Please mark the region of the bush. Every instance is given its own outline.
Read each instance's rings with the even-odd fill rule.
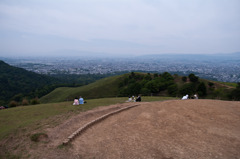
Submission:
[[[29,103],[27,99],[23,99],[22,102],[23,107],[24,106],[29,105]]]
[[[195,76],[195,74],[189,74],[189,76],[188,76],[191,82],[198,82],[198,78],[199,77]]]
[[[151,95],[151,91],[147,88],[142,88],[140,92],[142,95],[146,96],[150,96]]]
[[[169,95],[173,97],[177,96],[178,91],[178,87],[177,84],[173,84],[173,85],[168,86],[168,91]]]
[[[9,107],[15,107],[19,104],[15,101],[12,101],[9,103]]]
[[[208,85],[211,89],[214,85],[214,83],[212,82],[208,82]]]
[[[182,79],[183,82],[187,82],[187,77],[185,76],[183,76]]]
[[[184,84],[179,90],[180,95],[187,95],[185,94],[191,95],[195,93],[194,86],[194,84],[190,83],[186,83],[188,84]]]
[[[37,97],[33,99],[31,101],[32,106],[33,105],[40,104],[39,99]]]
[[[207,89],[204,82],[202,82],[198,85],[197,92],[198,93],[200,97],[208,95],[207,94]]]

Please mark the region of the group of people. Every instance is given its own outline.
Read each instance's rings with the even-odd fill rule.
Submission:
[[[141,96],[139,94],[137,98],[136,99],[133,95],[132,98],[130,95],[127,102],[141,102]]]
[[[74,100],[73,105],[77,105],[84,104],[85,103],[83,98],[80,96],[78,100],[77,96]]]
[[[0,106],[0,110],[3,109],[7,109],[9,107],[7,106]]]
[[[189,99],[189,95],[188,94],[184,96],[183,95],[182,100],[184,100]],[[197,94],[194,94],[192,98],[191,96],[191,99],[198,99],[198,98]]]

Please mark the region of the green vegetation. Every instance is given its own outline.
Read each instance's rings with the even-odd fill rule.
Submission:
[[[86,99],[101,98],[112,97],[116,97],[118,93],[118,86],[120,82],[121,82],[125,75],[121,75],[119,76],[115,76],[102,79],[88,85],[87,85],[80,87],[61,87],[54,90],[54,91],[47,95],[42,97],[40,100],[40,102],[45,103],[52,102],[71,101],[76,97],[82,96]]]
[[[193,74],[190,74],[187,78],[186,76],[182,77],[177,75],[172,75],[167,72],[160,74],[140,73],[136,73],[132,72],[127,74],[105,78],[85,86],[72,88],[73,87],[63,87],[55,89],[54,91],[40,99],[40,102],[44,103],[51,102],[72,101],[76,97],[82,96],[86,99],[90,99],[108,97],[119,97],[136,95],[140,94],[146,96],[162,96],[181,97],[187,94],[192,97],[196,92],[200,98],[221,99],[227,100],[234,99],[230,97],[231,92],[233,89],[223,84],[202,79],[201,79]]]
[[[125,76],[124,80],[120,83],[119,88],[119,96],[125,96],[133,94],[134,95],[140,94],[145,95],[156,95],[177,97],[181,97],[187,94],[192,98],[194,94],[198,94],[199,98],[210,98],[225,99],[229,99],[230,89],[226,86],[221,84],[209,82],[208,80],[200,79],[195,75],[191,73],[188,77],[181,77],[177,75],[172,75],[167,72],[160,74],[154,73],[156,74],[151,74],[135,73],[133,72],[127,76]],[[220,91],[216,95],[216,91]]]
[[[231,92],[230,97],[232,100],[240,100],[240,82],[239,82],[236,87],[236,89],[235,89]]]
[[[34,92],[37,88],[41,88],[47,85],[50,85],[59,83],[60,81],[52,77],[41,75],[19,68],[11,66],[2,61],[0,61],[0,104],[7,104],[10,100],[11,99],[17,102],[21,101],[23,97],[27,95],[30,97],[34,98],[36,94],[29,92]]]
[[[103,98],[97,99],[87,100],[87,103],[83,105],[75,106],[72,105],[72,101],[70,102],[55,103],[47,104],[43,104],[28,106],[21,106],[9,109],[3,110],[0,111],[0,140],[2,139],[11,133],[15,132],[18,130],[23,130],[27,127],[29,126],[34,127],[40,127],[42,121],[47,121],[48,125],[55,124],[60,121],[66,119],[68,115],[69,116],[82,111],[86,111],[94,108],[100,106],[107,106],[112,104],[123,103],[128,99],[125,97],[119,97],[117,98]],[[156,101],[166,100],[170,99],[174,99],[175,98],[165,97],[143,97],[142,100],[143,102]],[[56,120],[54,118],[61,114],[61,118]]]
[[[13,67],[2,61],[0,61],[0,105],[4,105],[8,104],[12,101],[16,102],[16,105],[25,105],[27,101],[29,103],[37,97],[39,98],[49,93],[55,89],[59,87],[77,87],[85,85],[91,83],[108,76],[113,76],[113,74],[105,74],[103,75],[99,74],[73,75],[59,74],[50,76],[37,74],[33,72],[28,71],[21,68]],[[118,74],[123,74],[123,72],[119,72]],[[24,103],[20,103],[24,100],[25,99]]]

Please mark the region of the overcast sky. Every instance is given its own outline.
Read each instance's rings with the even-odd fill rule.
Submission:
[[[17,55],[77,55],[83,53],[91,54],[95,53],[115,55],[119,54],[124,55],[141,55],[146,54],[187,53],[194,54],[201,53],[205,54],[222,53],[231,53],[240,51],[240,0],[0,0],[0,56]]]

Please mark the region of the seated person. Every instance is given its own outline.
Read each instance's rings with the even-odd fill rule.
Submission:
[[[75,98],[74,101],[73,105],[79,105],[79,102],[77,98]]]
[[[183,95],[182,100],[184,100],[188,99],[188,95],[184,96]]]
[[[129,95],[128,102],[131,102],[132,100],[131,95],[130,97]]]
[[[79,100],[79,104],[84,104],[84,99],[80,96]]]
[[[141,96],[139,95],[136,100],[136,102],[141,102]]]

